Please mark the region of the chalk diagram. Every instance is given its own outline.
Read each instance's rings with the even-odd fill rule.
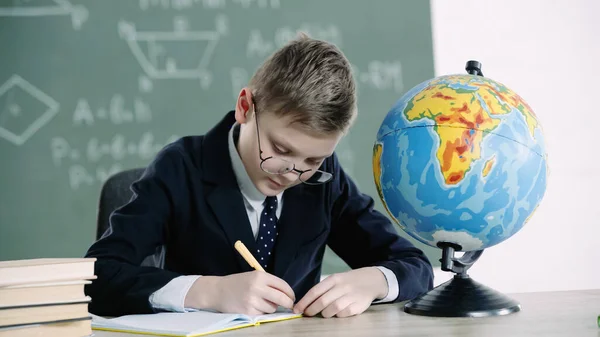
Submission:
[[[118,23],[119,36],[126,41],[132,53],[146,75],[139,79],[140,91],[147,92],[152,90],[152,80],[173,79],[199,79],[202,89],[208,89],[212,81],[212,75],[208,68],[216,47],[220,39],[227,34],[228,28],[227,17],[220,15],[215,17],[215,30],[191,31],[187,20],[181,17],[174,18],[174,31],[138,31],[134,24],[123,20]]]
[[[22,145],[32,136],[45,125],[58,113],[59,105],[55,100],[19,76],[15,74],[10,79],[0,86],[0,137],[18,146]]]
[[[17,17],[28,17],[51,16],[70,16],[73,27],[75,30],[79,30],[87,19],[89,15],[88,9],[81,5],[73,5],[67,0],[52,0],[54,1],[42,0],[37,1],[31,0],[14,0],[12,7],[4,6],[0,7],[0,17],[4,16]]]

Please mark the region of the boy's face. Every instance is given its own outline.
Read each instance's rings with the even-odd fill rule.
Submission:
[[[301,171],[312,170],[301,175],[304,180],[310,177],[312,173],[320,167],[324,159],[331,156],[343,134],[339,132],[328,134],[317,134],[309,131],[297,124],[291,124],[291,117],[279,117],[268,111],[258,111],[258,122],[259,134],[257,134],[257,120],[254,114],[253,105],[238,104],[236,108],[236,119],[242,126],[240,132],[237,148],[248,175],[258,190],[266,196],[274,196],[286,189],[301,183],[298,173],[293,171],[285,174],[270,174],[263,171],[260,166],[261,162],[259,151],[258,136],[260,136],[260,148],[262,152],[262,158],[275,157],[294,163],[296,169]]]

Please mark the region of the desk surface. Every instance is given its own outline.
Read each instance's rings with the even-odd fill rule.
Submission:
[[[272,323],[211,335],[220,337],[251,336],[267,337],[272,336],[339,336],[343,337],[364,336],[515,336],[575,336],[579,337],[590,336],[600,337],[600,328],[597,324],[597,318],[600,313],[600,289],[594,290],[511,294],[512,298],[520,302],[522,308],[520,312],[504,316],[481,318],[437,318],[411,315],[402,311],[402,304],[373,305],[361,315],[348,318],[303,318],[282,322]],[[95,331],[95,337],[132,337],[141,335]]]

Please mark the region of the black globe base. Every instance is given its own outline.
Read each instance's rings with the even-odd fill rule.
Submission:
[[[436,245],[442,249],[441,270],[455,273],[454,277],[450,280],[404,304],[404,311],[411,314],[427,316],[446,317],[484,317],[510,314],[522,310],[519,303],[497,291],[471,279],[467,273],[468,269],[477,261],[484,250],[469,251],[459,258],[454,256],[456,251],[463,250],[460,245],[448,242],[440,242]]]
[[[482,317],[504,315],[520,311],[521,307],[519,303],[497,291],[473,280],[469,276],[464,277],[455,275],[453,279],[410,301],[404,305],[404,311],[411,314],[426,316],[445,317]]]

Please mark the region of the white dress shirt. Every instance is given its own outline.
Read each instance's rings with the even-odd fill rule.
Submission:
[[[266,198],[255,186],[248,175],[235,145],[234,134],[234,128],[238,126],[237,122],[231,129],[228,137],[229,153],[234,173],[243,198],[246,210],[255,240],[258,234],[259,228],[260,215],[263,209],[263,204]],[[175,278],[163,287],[152,294],[149,299],[152,306],[156,309],[177,312],[189,311],[184,306],[185,297],[192,285],[201,275],[189,275]],[[388,286],[388,293],[386,297],[376,301],[373,303],[388,302],[392,301],[398,296],[399,288],[395,274],[387,268],[378,266],[377,267],[385,276]],[[277,195],[278,205],[276,212],[277,217],[280,218],[284,200],[282,200],[283,192]]]

